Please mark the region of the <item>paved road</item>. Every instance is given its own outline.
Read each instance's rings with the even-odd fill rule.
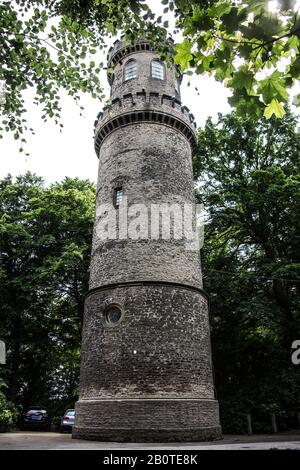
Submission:
[[[296,449],[300,450],[300,433],[290,434],[265,435],[253,436],[225,436],[223,441],[199,443],[175,443],[169,444],[160,443],[156,444],[146,443],[125,443],[101,442],[78,440],[72,440],[71,435],[67,434],[40,432],[13,432],[0,434],[0,450],[81,450],[116,450],[120,449],[125,450],[159,450],[163,449],[170,450],[213,450],[224,449],[228,450],[241,449],[260,449],[264,450],[273,449]]]

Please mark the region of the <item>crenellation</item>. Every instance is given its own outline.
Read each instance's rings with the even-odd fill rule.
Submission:
[[[190,114],[189,110],[187,106],[182,106],[181,110],[182,112],[186,117],[190,118]]]
[[[157,92],[150,92],[149,95],[149,104],[153,106],[158,106],[160,104],[159,93]]]
[[[120,98],[118,97],[117,97],[113,99],[112,102],[112,107],[116,107],[115,106],[117,107],[117,104],[120,108],[122,106],[122,102]]]
[[[125,108],[127,108],[129,106],[131,107],[135,105],[135,103],[134,98],[132,93],[128,93],[124,95],[123,94],[123,99],[120,99],[120,107]]]
[[[161,104],[164,105],[172,107],[170,106],[172,106],[172,102],[173,100],[172,96],[164,94],[161,97]]]
[[[167,114],[174,113],[172,114],[181,120],[183,119],[191,128],[193,132],[196,128],[196,124],[193,116],[187,106],[182,106],[181,101],[180,101],[169,95],[163,94],[161,95],[157,92],[136,91],[135,95],[132,93],[127,93],[122,96],[122,98],[117,97],[112,100],[111,104],[106,105],[103,109],[103,112],[98,114],[98,120],[95,121],[95,136],[106,122],[118,114],[130,111],[141,116],[140,111],[149,110],[158,110],[162,111],[166,110]],[[152,117],[156,120],[162,120],[155,113]],[[166,118],[161,121],[164,122],[170,119]],[[134,119],[129,119],[129,122],[137,120],[133,118]],[[151,114],[149,114],[149,119],[152,119]]]
[[[176,111],[181,112],[182,106],[182,105],[181,101],[177,99],[173,99],[173,107]]]
[[[134,101],[135,101],[135,106],[138,107],[145,107],[147,104],[146,96],[147,96],[145,91],[140,91],[136,93],[136,97]]]

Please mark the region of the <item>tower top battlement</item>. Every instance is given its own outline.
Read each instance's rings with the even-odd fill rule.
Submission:
[[[124,41],[124,36],[122,36],[121,39],[117,39],[113,44],[113,45],[109,50],[107,55],[107,59],[108,67],[111,67],[128,55],[135,52],[156,51],[155,47],[151,44],[149,40],[145,38],[141,38],[137,40],[134,44],[129,44]],[[169,36],[168,40],[170,44],[170,48],[173,48],[174,40]]]
[[[101,145],[106,136],[110,134],[115,128],[128,125],[133,122],[159,122],[164,125],[174,127],[186,137],[190,143],[193,154],[196,149],[196,140],[195,131],[197,126],[193,116],[188,107],[182,105],[181,101],[172,96],[155,92],[149,92],[148,95],[145,91],[141,91],[134,94],[130,93],[124,95],[116,98],[99,113],[95,122],[95,150],[97,155]]]
[[[121,40],[116,40],[113,45],[108,52],[107,59],[108,67],[111,67],[128,55],[134,52],[146,51],[150,51],[150,50],[154,51],[154,49],[151,45],[147,39],[143,38],[139,39],[135,44],[127,44],[121,37]]]
[[[180,88],[182,77],[177,66],[171,62],[167,64],[161,60],[160,56],[155,50],[152,43],[143,37],[134,44],[126,44],[122,39],[115,41],[108,54],[108,78],[111,88],[110,103],[99,113],[95,122],[95,146],[96,154],[99,155],[100,148],[105,138],[119,128],[138,122],[159,123],[164,126],[172,127],[187,139],[194,154],[196,146],[196,138],[195,133],[196,125],[194,117],[187,107],[182,105],[181,101]],[[170,47],[173,47],[173,40],[169,37]]]

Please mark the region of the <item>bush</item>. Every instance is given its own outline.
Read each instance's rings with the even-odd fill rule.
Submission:
[[[59,426],[61,421],[61,416],[56,416],[54,417],[53,417],[51,421],[52,423],[52,425],[57,426]]]
[[[6,430],[12,425],[16,423],[19,415],[19,412],[18,407],[15,406],[12,402],[8,401],[5,395],[3,390],[7,387],[5,383],[5,382],[0,379],[0,430]]]
[[[247,432],[246,416],[247,410],[238,402],[233,401],[231,402],[220,402],[220,414],[222,429],[223,433],[234,434],[246,434]]]

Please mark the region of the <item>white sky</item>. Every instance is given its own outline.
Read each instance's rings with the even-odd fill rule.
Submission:
[[[13,139],[13,134],[7,134],[0,142],[0,179],[10,173],[14,176],[30,171],[44,177],[47,183],[62,180],[64,176],[86,178],[96,182],[98,161],[93,146],[93,131],[95,118],[103,105],[88,95],[84,96],[80,103],[85,109],[83,118],[79,114],[79,109],[71,98],[63,92],[61,94],[63,130],[61,134],[59,128],[50,120],[45,124],[41,119],[41,109],[32,103],[32,92],[26,92],[26,102],[28,113],[29,126],[34,128],[36,135],[28,135],[27,149],[31,155],[27,157],[18,151],[20,144]],[[221,84],[217,82],[211,77],[196,77],[189,77],[192,86],[187,86],[188,78],[184,78],[181,90],[182,101],[191,111],[194,115],[198,126],[203,125],[209,115],[216,118],[218,112],[225,113],[230,111],[230,107],[227,101],[230,92]],[[161,6],[159,0],[152,0],[148,2],[154,11],[159,14]],[[109,91],[105,71],[102,71],[100,77],[109,97]],[[196,86],[199,91],[199,96],[195,90]],[[173,18],[167,18],[171,23]]]
[[[28,99],[27,106],[30,124],[35,130],[36,135],[28,135],[27,149],[31,155],[27,157],[18,151],[20,144],[14,140],[12,134],[7,134],[0,142],[0,178],[10,173],[14,176],[30,171],[44,177],[47,182],[60,181],[64,176],[86,178],[96,182],[98,160],[95,153],[93,143],[93,136],[94,122],[98,113],[102,108],[102,104],[88,96],[84,96],[80,103],[85,107],[84,116],[80,117],[78,108],[70,97],[62,93],[62,121],[64,127],[61,133],[56,125],[50,120],[45,123],[40,118],[41,110]],[[186,86],[187,80],[184,80],[181,90],[183,104],[189,107],[194,116],[199,127],[209,115],[216,117],[218,112],[226,112],[231,111],[227,101],[228,90],[211,78],[203,77],[198,77],[191,80],[191,87]],[[194,89],[195,84],[199,90],[199,97]]]

